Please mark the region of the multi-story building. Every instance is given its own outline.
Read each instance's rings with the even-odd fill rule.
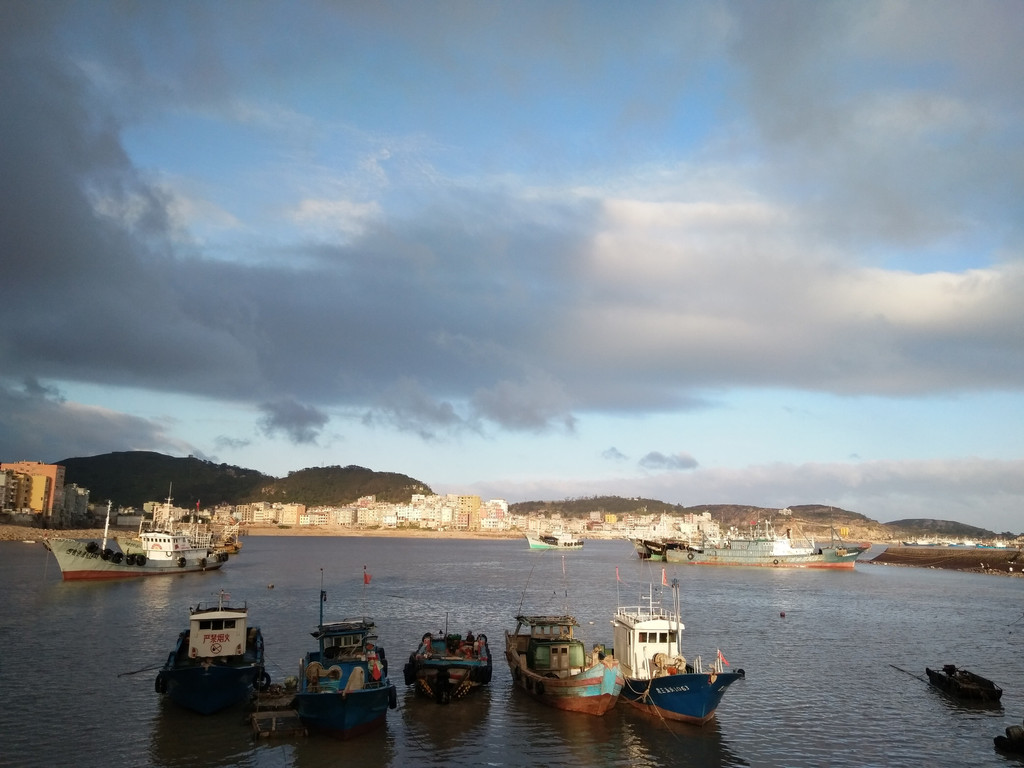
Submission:
[[[9,471],[24,478],[28,478],[27,482],[19,482],[14,501],[16,512],[30,511],[34,514],[39,515],[45,527],[52,527],[59,524],[62,516],[64,503],[64,485],[65,469],[62,465],[46,464],[35,461],[19,461],[21,462],[0,463],[0,471]]]

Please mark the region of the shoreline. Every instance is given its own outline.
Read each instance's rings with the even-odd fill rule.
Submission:
[[[871,559],[858,561],[858,565],[871,565],[926,568],[1015,577],[1024,577],[1024,553],[1019,549],[967,549],[961,550],[939,547],[905,547],[893,544]],[[244,530],[241,539],[251,536],[321,537],[326,536],[359,538],[364,537],[470,540],[510,540],[524,538],[524,533],[461,531],[442,531],[412,528],[390,529],[362,529],[338,526],[324,527],[301,527],[253,526]],[[103,528],[66,529],[48,529],[12,524],[0,524],[0,541],[41,542],[53,538],[103,539]],[[108,538],[137,533],[137,527],[111,527],[107,533]]]

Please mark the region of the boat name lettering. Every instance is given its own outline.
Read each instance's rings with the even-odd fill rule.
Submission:
[[[654,689],[658,693],[669,693],[684,692],[690,690],[690,687],[686,685],[680,686],[659,686]]]
[[[101,556],[97,553],[91,553],[83,549],[77,549],[72,547],[67,549],[67,554],[79,557],[93,559],[97,559]]]

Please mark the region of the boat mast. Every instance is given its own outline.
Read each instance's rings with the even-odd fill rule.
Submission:
[[[108,535],[110,514],[111,511],[112,501],[108,499],[108,504],[102,544],[101,551],[106,549]]]
[[[680,596],[679,592],[680,584],[678,578],[672,578],[671,587],[673,594],[673,605],[674,619],[676,631],[676,655],[682,655],[681,628],[681,615]]]

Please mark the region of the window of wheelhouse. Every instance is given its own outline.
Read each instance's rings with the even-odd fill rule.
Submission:
[[[638,643],[659,643],[664,644],[676,641],[677,635],[676,629],[667,632],[663,631],[659,632],[648,632],[642,631],[638,632]]]
[[[207,619],[199,621],[199,630],[215,630],[234,629],[236,625],[236,619]]]

